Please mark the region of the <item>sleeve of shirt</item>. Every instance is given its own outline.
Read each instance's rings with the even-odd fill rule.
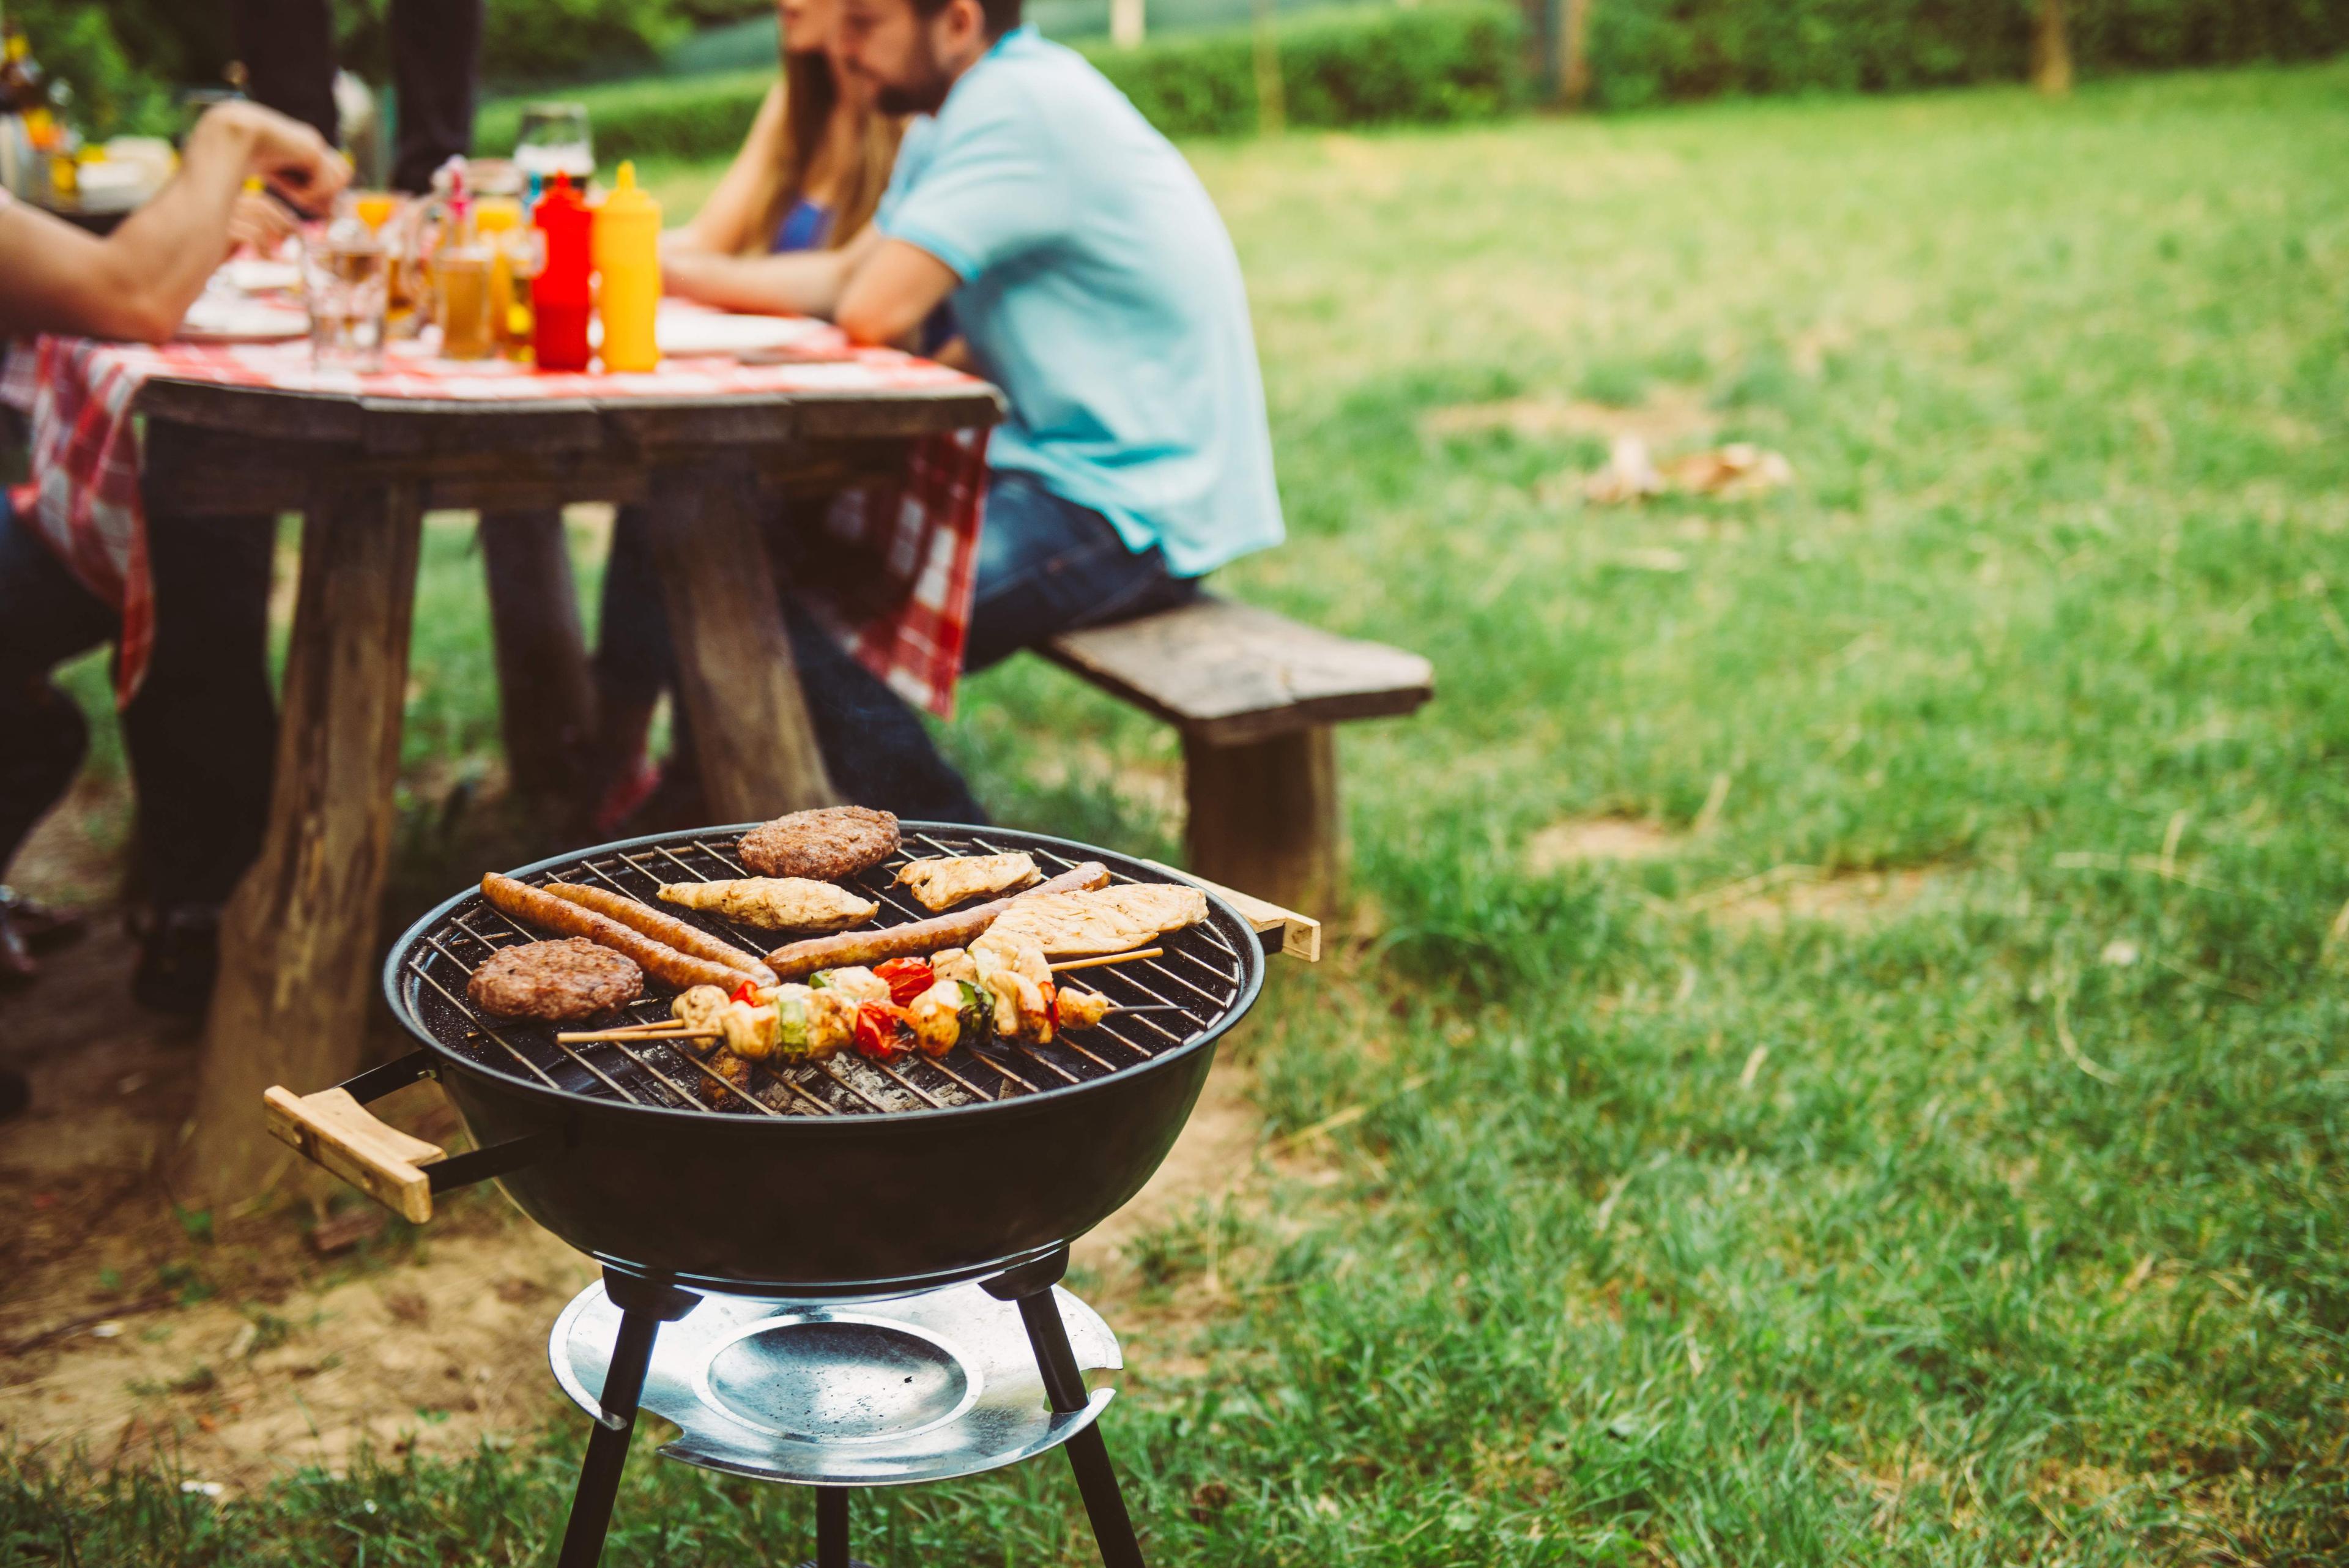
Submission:
[[[931,253],[967,283],[1056,239],[1068,227],[1070,171],[1054,151],[1049,129],[1018,91],[1000,91],[951,100],[930,138],[921,167],[901,170],[907,177],[879,219],[882,233]],[[992,85],[974,79],[966,89]]]

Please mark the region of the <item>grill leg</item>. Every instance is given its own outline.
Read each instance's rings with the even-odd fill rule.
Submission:
[[[622,1308],[623,1315],[601,1397],[603,1410],[591,1435],[558,1561],[558,1568],[595,1568],[600,1559],[653,1348],[661,1324],[684,1317],[698,1303],[698,1297],[684,1291],[606,1270],[605,1282],[607,1296]]]
[[[850,1568],[849,1540],[849,1500],[846,1490],[834,1487],[818,1489],[817,1502],[817,1532],[818,1539],[816,1568]]]
[[[1081,1410],[1087,1404],[1086,1388],[1051,1289],[1065,1269],[1069,1255],[1064,1248],[1052,1256],[984,1282],[990,1293],[1015,1301],[1036,1355],[1047,1395],[1056,1414]],[[1065,1445],[1105,1568],[1145,1568],[1139,1544],[1097,1423],[1076,1433]]]
[[[817,1488],[817,1557],[800,1563],[797,1568],[866,1568],[865,1564],[851,1557],[849,1546],[849,1493],[846,1489],[828,1486]]]

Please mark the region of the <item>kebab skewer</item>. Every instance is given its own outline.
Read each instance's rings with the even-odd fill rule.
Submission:
[[[1040,949],[1022,939],[982,940],[971,949],[944,949],[926,959],[899,958],[873,968],[846,966],[773,987],[740,986],[730,994],[713,985],[696,986],[676,999],[671,1009],[683,1028],[674,1033],[630,1032],[631,1039],[666,1039],[695,1050],[720,1050],[740,1060],[790,1064],[824,1060],[846,1050],[888,1064],[917,1051],[936,1058],[966,1042],[1050,1043],[1060,1030],[1093,1029],[1112,1011],[1108,998],[1096,992],[1063,990],[1054,981]]]

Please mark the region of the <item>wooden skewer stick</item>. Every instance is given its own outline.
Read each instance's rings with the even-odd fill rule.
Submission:
[[[718,1038],[719,1031],[679,1028],[672,1030],[619,1029],[603,1031],[559,1033],[555,1039],[563,1044],[624,1042],[656,1042]]]
[[[1153,947],[1111,955],[1092,957],[1051,963],[1049,967],[1054,973],[1118,964],[1129,961],[1161,957],[1164,953],[1164,949]]]

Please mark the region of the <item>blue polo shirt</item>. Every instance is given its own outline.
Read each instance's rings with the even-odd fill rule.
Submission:
[[[980,370],[1006,392],[1010,415],[991,440],[990,466],[1033,474],[1054,494],[1104,514],[1132,549],[1160,545],[1174,574],[1193,576],[1284,537],[1258,368],[1239,264],[1219,215],[1188,163],[1106,78],[1078,55],[1023,26],[1008,33],[954,84],[939,113],[909,128],[875,221],[884,234],[930,253],[959,276],[953,309]]]

